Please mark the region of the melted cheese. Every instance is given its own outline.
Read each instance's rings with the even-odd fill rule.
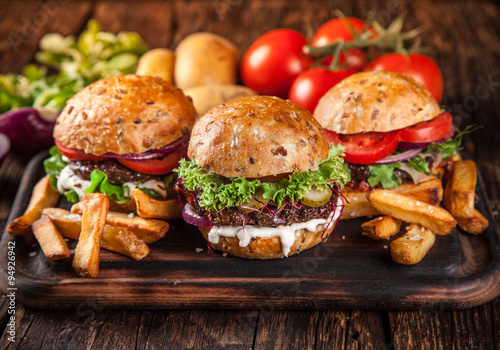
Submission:
[[[246,247],[252,239],[260,237],[263,238],[269,238],[275,236],[280,238],[283,254],[287,257],[296,239],[296,231],[303,229],[310,231],[315,231],[318,225],[324,225],[330,222],[330,225],[334,225],[341,213],[342,202],[339,198],[335,212],[331,213],[327,219],[321,218],[313,219],[306,222],[292,224],[288,226],[282,225],[275,227],[267,227],[247,225],[245,227],[241,226],[213,226],[208,233],[208,239],[210,243],[218,244],[221,236],[226,237],[238,237],[240,247]]]

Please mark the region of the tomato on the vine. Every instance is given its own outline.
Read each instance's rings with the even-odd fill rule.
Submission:
[[[308,68],[311,63],[311,59],[302,52],[302,48],[307,44],[306,38],[300,33],[294,30],[288,29],[277,29],[263,35],[254,41],[245,53],[243,57],[241,66],[242,78],[245,85],[256,90],[259,94],[272,95],[283,98],[287,98],[289,90],[295,78],[302,72]]]
[[[68,147],[63,145],[57,140],[55,140],[55,144],[61,153],[69,159],[75,161],[79,160],[86,161],[98,161],[106,159],[105,157],[92,155],[93,154],[88,154],[80,150]]]
[[[364,21],[353,17],[347,17],[346,19],[342,18],[335,18],[323,24],[315,33],[310,45],[318,47],[327,45],[337,40],[341,39],[348,43],[354,39],[353,34],[348,26],[347,27],[346,20],[350,24],[356,33],[362,33],[364,29],[365,25]],[[368,60],[364,52],[358,48],[349,48],[347,54],[342,53],[339,59],[341,65],[347,62],[347,69],[355,71],[361,71],[368,62]],[[323,65],[330,65],[333,58],[332,56],[325,58],[322,62]]]
[[[333,71],[321,68],[316,68],[307,70],[302,73],[296,78],[291,87],[288,98],[296,104],[313,113],[316,106],[320,98],[332,87],[345,78],[355,73],[354,71],[346,70],[339,70]]]
[[[358,164],[371,164],[392,154],[398,145],[399,139],[399,131],[387,132],[371,132],[355,134],[338,134],[332,131],[325,129],[324,131],[326,136],[330,143],[339,144],[345,147],[345,155],[344,159],[348,162]]]
[[[178,166],[179,161],[183,158],[187,157],[187,146],[179,150],[167,154],[161,158],[141,160],[137,160],[123,159],[117,158],[116,160],[123,165],[129,168],[138,172],[143,173],[157,175],[165,174],[169,173]]]
[[[400,141],[413,143],[420,142],[427,142],[436,141],[448,136],[453,132],[452,115],[444,111],[443,113],[431,120],[418,123],[414,125],[400,130]]]
[[[443,80],[441,71],[438,65],[430,57],[420,54],[411,54],[407,55],[399,53],[392,53],[381,56],[367,65],[364,70],[366,71],[381,70],[386,70],[395,72],[409,76],[426,87],[437,102],[441,101],[443,89]]]

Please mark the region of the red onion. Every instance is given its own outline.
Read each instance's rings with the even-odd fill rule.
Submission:
[[[38,152],[44,149],[48,148],[54,144],[53,136],[52,136],[56,118],[59,112],[55,110],[39,109],[31,107],[23,107],[6,112],[0,116],[0,131],[9,137],[13,151],[25,154],[30,154]]]
[[[409,149],[424,148],[428,147],[431,143],[442,143],[448,140],[453,137],[454,133],[453,129],[449,134],[442,138],[437,140],[425,142],[414,142],[416,143],[410,142],[399,142],[397,148],[404,149]]]
[[[168,153],[175,151],[184,147],[189,144],[189,135],[186,135],[163,147],[158,149],[152,150],[138,154],[124,154],[122,155],[108,152],[102,155],[103,157],[114,158],[126,159],[131,160],[143,160],[150,159],[159,158],[163,156]]]
[[[0,166],[2,165],[3,161],[8,153],[9,153],[10,147],[10,141],[6,134],[0,133]]]
[[[187,223],[192,224],[198,226],[208,226],[210,225],[208,219],[205,217],[201,217],[197,215],[197,214],[193,212],[190,204],[186,204],[183,209],[182,213],[182,217]]]
[[[374,164],[384,164],[400,162],[404,161],[417,155],[424,149],[420,148],[416,149],[408,150],[404,152],[397,154],[393,154],[378,161],[373,163]]]

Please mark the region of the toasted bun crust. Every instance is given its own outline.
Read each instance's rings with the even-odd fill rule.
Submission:
[[[385,132],[404,128],[420,122],[430,120],[437,116],[441,111],[439,106],[430,93],[419,83],[404,75],[387,71],[371,71],[354,74],[340,82],[328,91],[320,100],[314,112],[314,116],[325,129],[344,134],[352,134],[364,132]]]
[[[255,178],[297,171],[301,172],[318,170],[317,162],[326,159],[328,155],[329,146],[319,123],[312,117],[310,113],[288,101],[276,97],[262,96],[254,96],[234,100],[214,108],[201,117],[194,126],[188,151],[188,156],[198,164],[205,169],[226,177],[240,177]]]
[[[62,145],[80,150],[93,155],[101,155],[107,152],[119,154],[136,154],[165,146],[185,135],[189,135],[197,115],[193,105],[179,88],[159,78],[147,76],[129,75],[119,77],[113,77],[100,80],[86,87],[69,100],[66,106],[58,117],[54,131],[54,138],[59,141]]]
[[[250,259],[259,259],[264,260],[284,257],[282,250],[280,238],[276,236],[268,238],[263,238],[259,237],[251,240],[249,244],[245,247],[240,247],[238,237],[220,237],[218,244],[210,243],[210,247],[232,255]],[[336,226],[331,223],[325,231],[325,225],[321,224],[317,226],[315,231],[310,231],[303,229],[295,231],[295,242],[292,246],[288,256],[290,256],[315,246],[322,242],[326,241]],[[208,239],[208,233],[211,227],[198,227],[207,241]]]

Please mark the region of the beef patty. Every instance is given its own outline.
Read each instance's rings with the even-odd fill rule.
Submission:
[[[276,227],[279,225],[289,225],[295,223],[308,221],[317,218],[327,218],[336,208],[338,194],[334,191],[332,196],[326,204],[320,207],[310,207],[305,205],[297,204],[294,206],[290,203],[285,204],[281,210],[277,213],[278,207],[271,202],[267,204],[267,210],[264,206],[261,211],[244,212],[236,207],[230,207],[224,208],[218,211],[208,210],[208,217],[212,225],[217,226],[230,226],[255,225],[269,227]],[[193,211],[199,216],[205,217],[207,214],[207,210],[199,205],[199,195],[186,190],[181,180],[176,183],[176,189],[182,193],[191,206]]]
[[[108,159],[101,161],[71,161],[69,165],[73,172],[81,178],[85,180],[90,180],[90,175],[93,170],[100,170],[108,175],[108,181],[112,184],[120,186],[127,182],[146,182],[150,180],[162,181],[165,175],[153,175],[136,172],[124,166],[114,159]]]

